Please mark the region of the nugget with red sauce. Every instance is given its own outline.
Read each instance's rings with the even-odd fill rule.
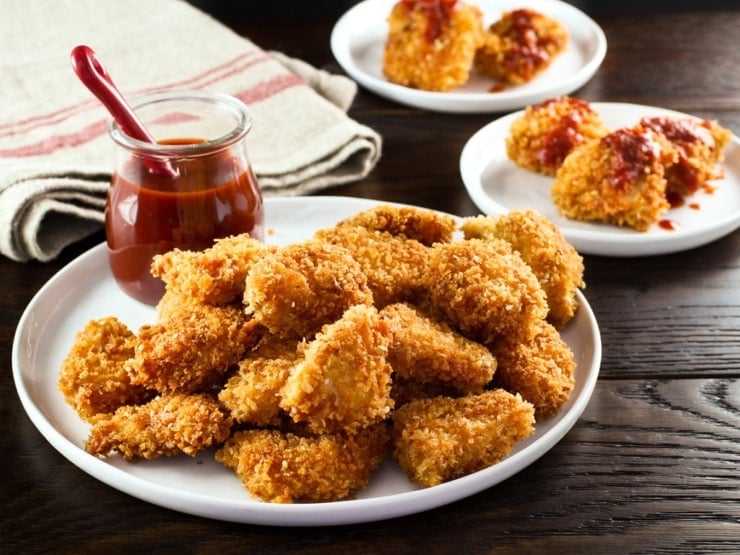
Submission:
[[[666,168],[678,160],[678,152],[664,136],[640,125],[618,129],[601,138],[582,145],[571,152],[558,170],[551,191],[551,198],[562,215],[575,220],[604,222],[631,227],[639,231],[647,231],[671,207],[666,197]]]
[[[694,193],[709,181],[722,177],[723,171],[715,165],[724,160],[724,149],[733,136],[730,131],[722,127],[715,121],[684,117],[655,116],[643,118],[639,123],[644,127],[664,135],[677,150],[678,156],[676,162],[667,168],[665,174],[667,185],[666,192],[684,196]]]
[[[507,155],[518,166],[541,174],[554,176],[567,155],[576,147],[590,140],[602,137],[610,132],[599,115],[588,102],[567,96],[550,99],[537,105],[526,107],[523,113],[513,121],[505,141]]]
[[[401,0],[394,5],[388,18],[389,30],[383,56],[383,73],[390,82],[413,88],[432,91],[448,91],[467,83],[476,51],[482,43],[483,35],[482,12],[475,6],[459,0]]]
[[[484,43],[475,55],[475,67],[479,71],[505,83],[522,84],[529,82],[548,67],[557,56],[565,50],[569,38],[567,29],[557,21],[550,17],[529,8],[523,8],[506,12],[488,28],[484,35]]]

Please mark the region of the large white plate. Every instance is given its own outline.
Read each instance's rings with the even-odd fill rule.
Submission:
[[[600,27],[582,12],[570,5],[556,0],[468,0],[483,11],[486,27],[501,16],[504,11],[520,8],[530,8],[556,19],[568,29],[570,37],[566,50],[555,59],[549,68],[528,83],[498,92],[491,92],[492,79],[472,73],[469,82],[453,91],[445,92],[423,91],[391,83],[384,77],[382,70],[382,58],[388,32],[387,18],[397,0],[366,0],[349,9],[336,23],[331,36],[331,49],[338,62],[349,75],[361,85],[379,95],[402,104],[434,111],[456,113],[480,113],[513,110],[559,95],[567,94],[584,85],[598,69],[606,53],[606,38]]]
[[[105,245],[99,245],[76,259],[56,275],[38,292],[22,315],[14,340],[12,358],[15,384],[24,408],[34,424],[51,445],[74,464],[95,478],[121,491],[151,503],[186,513],[229,521],[274,525],[335,525],[384,519],[418,512],[458,500],[501,482],[526,467],[553,447],[577,421],[591,396],[598,374],[601,357],[601,340],[596,320],[586,300],[580,295],[581,307],[563,334],[577,358],[576,387],[569,401],[556,416],[537,424],[535,434],[519,444],[513,454],[498,464],[468,476],[428,489],[416,489],[392,461],[385,461],[369,485],[357,499],[319,504],[269,504],[252,499],[232,472],[214,460],[212,452],[203,453],[195,458],[183,457],[128,463],[116,456],[102,460],[83,451],[88,427],[65,402],[57,387],[59,365],[72,343],[74,334],[93,318],[115,315],[133,329],[154,319],[154,310],[127,297],[117,287],[109,271]],[[284,244],[306,238],[317,229],[331,225],[342,218],[375,205],[374,201],[333,197],[266,198],[266,213],[270,242]]]
[[[740,143],[735,136],[725,151],[724,178],[712,182],[716,189],[711,194],[701,190],[688,198],[684,206],[669,210],[662,218],[677,224],[677,229],[668,230],[656,225],[644,232],[609,224],[580,222],[560,216],[549,195],[553,177],[539,175],[515,165],[506,155],[505,140],[513,121],[522,115],[522,110],[498,119],[482,128],[471,137],[463,148],[460,161],[461,176],[468,193],[480,210],[489,215],[495,215],[519,208],[535,208],[559,226],[565,238],[582,253],[612,256],[639,256],[663,254],[690,249],[713,241],[736,230],[740,224]],[[608,127],[613,129],[636,124],[642,116],[663,115],[686,117],[686,114],[654,107],[620,103],[594,103],[590,105],[599,113]],[[692,208],[689,204],[698,204],[699,208]]]

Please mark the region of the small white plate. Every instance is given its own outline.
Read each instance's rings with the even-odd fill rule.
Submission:
[[[423,91],[391,83],[383,76],[382,61],[388,31],[387,18],[397,0],[366,0],[349,9],[335,24],[331,37],[331,49],[338,62],[349,75],[361,85],[379,95],[402,104],[434,111],[454,113],[483,113],[512,110],[545,100],[550,97],[567,94],[584,85],[598,69],[606,53],[606,38],[600,27],[582,12],[570,5],[556,0],[467,0],[483,10],[485,27],[500,18],[502,12],[525,7],[533,9],[558,21],[568,29],[570,37],[566,50],[559,55],[548,68],[530,82],[519,86],[513,86],[499,92],[490,92],[493,81],[472,71],[469,82],[454,91],[444,92]]]
[[[513,121],[522,115],[520,111],[495,120],[475,133],[464,146],[460,161],[461,176],[469,195],[481,211],[490,215],[497,215],[513,209],[534,208],[554,222],[561,230],[566,239],[584,254],[627,257],[663,254],[686,250],[709,243],[734,231],[740,226],[740,143],[736,136],[725,149],[724,178],[710,182],[716,189],[711,193],[700,191],[687,198],[685,205],[668,211],[662,218],[676,224],[678,229],[668,230],[655,225],[645,232],[603,223],[580,222],[560,216],[549,195],[554,178],[540,175],[517,166],[507,157],[505,141]],[[634,125],[644,116],[664,115],[686,117],[686,114],[654,107],[620,103],[594,103],[590,105],[597,111],[610,129]]]
[[[486,469],[432,488],[420,489],[410,483],[398,466],[390,460],[384,461],[369,485],[356,499],[325,503],[270,504],[252,498],[232,472],[215,460],[211,450],[192,458],[185,456],[129,463],[117,456],[101,459],[84,452],[84,444],[89,428],[65,402],[57,387],[60,364],[71,346],[75,335],[90,319],[114,315],[133,330],[155,319],[154,309],[129,298],[118,289],[109,271],[105,244],[101,244],[76,259],[54,276],[37,294],[23,313],[14,338],[12,357],[14,381],[23,406],[33,423],[50,444],[71,462],[93,477],[125,493],[151,503],[185,513],[234,522],[288,526],[336,525],[379,520],[420,512],[461,499],[501,482],[529,465],[555,445],[577,421],[590,399],[598,375],[601,358],[601,341],[597,322],[585,298],[579,293],[580,309],[562,334],[576,356],[576,386],[569,400],[557,415],[537,424],[535,434],[520,443],[509,457]],[[269,241],[275,244],[285,244],[307,238],[317,229],[332,225],[341,219],[378,203],[373,201],[343,197],[291,197],[265,199]]]

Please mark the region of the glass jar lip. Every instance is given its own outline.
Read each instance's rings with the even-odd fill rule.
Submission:
[[[251,114],[247,106],[240,100],[235,97],[214,91],[190,89],[170,89],[144,94],[133,98],[129,102],[134,111],[146,106],[177,100],[193,100],[214,105],[219,104],[235,115],[237,122],[229,132],[217,137],[211,138],[199,143],[181,144],[164,144],[141,141],[125,133],[115,121],[109,117],[107,123],[109,134],[116,143],[127,149],[155,155],[194,155],[203,154],[226,148],[244,138],[251,128],[252,122]]]

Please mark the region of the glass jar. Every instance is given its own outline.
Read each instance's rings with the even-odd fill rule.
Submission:
[[[200,250],[210,247],[217,238],[246,233],[259,240],[264,240],[264,217],[261,191],[247,156],[245,139],[251,126],[251,118],[246,106],[236,98],[207,91],[175,90],[150,94],[132,102],[133,110],[157,143],[142,142],[126,135],[114,121],[109,122],[109,133],[115,144],[115,167],[105,209],[105,225],[110,267],[119,286],[129,295],[147,304],[156,304],[164,293],[164,283],[150,274],[152,257],[177,247],[184,250]]]

